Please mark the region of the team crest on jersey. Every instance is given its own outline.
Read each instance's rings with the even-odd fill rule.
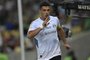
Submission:
[[[53,23],[53,27],[56,27],[55,23],[54,25]]]

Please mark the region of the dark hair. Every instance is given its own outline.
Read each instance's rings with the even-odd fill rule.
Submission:
[[[52,6],[48,3],[50,2],[44,2],[46,1],[42,2],[41,2],[39,7],[41,10],[42,6]]]

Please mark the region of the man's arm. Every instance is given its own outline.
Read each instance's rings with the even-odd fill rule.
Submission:
[[[32,39],[33,38],[42,30],[42,28],[38,28],[34,30],[28,32],[28,38]]]
[[[58,30],[59,38],[63,41],[64,45],[67,49],[70,49],[70,46],[67,41],[65,37],[65,33],[62,27],[58,28]]]
[[[28,32],[28,38],[32,39],[33,38],[45,27],[49,24],[48,21],[49,21],[47,16],[46,18],[42,25],[36,29]]]
[[[65,33],[62,27],[58,28],[59,39],[60,37],[64,44],[68,43],[67,42],[65,37]]]

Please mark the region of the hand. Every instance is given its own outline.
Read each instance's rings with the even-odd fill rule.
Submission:
[[[67,44],[64,44],[64,47],[69,50],[71,48],[69,44],[65,43]]]
[[[47,22],[49,21],[48,16],[44,21],[42,25],[44,26],[42,27],[46,27],[49,23]]]

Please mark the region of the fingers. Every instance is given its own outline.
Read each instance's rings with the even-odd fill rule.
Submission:
[[[48,19],[50,18],[46,17],[44,22],[48,23],[47,22],[50,20]]]
[[[48,22],[44,22],[43,25],[45,28],[49,23]]]
[[[71,50],[71,46],[68,44],[63,45],[65,46],[65,48],[69,50],[70,48]]]
[[[70,46],[67,46],[66,49],[69,50],[70,48]]]
[[[48,24],[49,18],[47,16],[43,23],[43,26],[46,27],[49,23]]]

